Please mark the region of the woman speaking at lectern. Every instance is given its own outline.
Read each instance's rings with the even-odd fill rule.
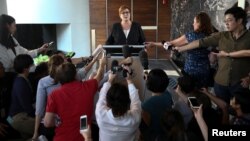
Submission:
[[[108,45],[143,45],[145,41],[145,37],[142,29],[140,24],[131,20],[130,9],[128,6],[124,5],[121,5],[119,9],[119,15],[121,19],[121,22],[115,23],[114,23],[110,34],[105,44]],[[130,57],[131,49],[128,54],[127,51],[123,52],[123,55],[125,58],[126,59],[119,63],[121,64],[125,63],[130,64],[133,62],[133,59]],[[141,54],[145,54],[147,57],[147,53],[146,53],[143,48],[140,52]]]
[[[130,8],[127,6],[125,5],[121,5],[119,9],[119,15],[121,19],[121,22],[113,24],[112,30],[106,42],[106,45],[143,45],[143,44],[145,41],[145,37],[140,24],[133,21],[131,21]]]

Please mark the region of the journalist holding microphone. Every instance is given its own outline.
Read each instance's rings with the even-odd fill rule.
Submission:
[[[195,49],[188,51],[185,59],[184,70],[184,74],[190,75],[196,82],[196,87],[200,88],[203,87],[208,87],[209,81],[210,65],[208,56],[209,52],[207,49],[203,48],[198,48],[200,49]],[[178,38],[168,42],[163,41],[162,43],[160,42],[147,42],[146,46],[148,47],[155,46],[163,47],[167,50],[171,50],[170,49],[169,47],[174,46],[180,46],[185,45],[195,40],[205,38],[203,37],[209,36],[212,32],[212,26],[210,18],[205,12],[200,12],[194,17],[193,26],[193,31],[185,34]]]

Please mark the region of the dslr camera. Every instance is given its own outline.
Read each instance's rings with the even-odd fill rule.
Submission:
[[[114,74],[120,72],[122,72],[122,75],[125,79],[127,76],[128,70],[125,69],[121,66],[113,66],[112,65],[111,70],[113,73]],[[128,74],[133,75],[131,74],[133,73],[131,69],[131,73]]]
[[[122,75],[124,78],[127,77],[128,70],[124,69],[123,66],[119,65],[117,64],[119,64],[117,60],[113,60],[111,66],[111,70],[113,74],[120,72],[122,72]],[[132,75],[133,71],[132,73],[132,69],[130,75]]]

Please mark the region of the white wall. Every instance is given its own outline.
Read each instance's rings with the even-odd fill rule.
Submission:
[[[7,14],[7,7],[6,0],[0,0],[0,15],[3,14]]]
[[[68,51],[72,51],[73,46],[72,45],[72,40],[71,35],[72,37],[71,32],[71,28],[69,24],[59,24],[61,25],[57,25],[56,29],[57,35],[57,46],[59,50]]]
[[[57,39],[58,49],[65,51],[76,51],[76,57],[82,56],[86,56],[90,55],[90,39],[89,4],[89,0],[7,0],[8,14],[14,17],[17,23],[24,24],[59,24],[57,27]]]

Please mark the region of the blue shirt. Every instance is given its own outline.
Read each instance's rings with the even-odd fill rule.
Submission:
[[[38,84],[36,99],[36,110],[35,114],[41,117],[44,117],[45,113],[45,110],[47,102],[47,98],[51,93],[54,90],[60,86],[61,86],[60,83],[55,84],[53,77],[52,79],[49,75],[41,79],[40,80]]]
[[[162,128],[161,127],[161,118],[165,111],[168,109],[172,108],[173,103],[171,95],[168,91],[165,91],[163,94],[155,96],[153,96],[147,100],[142,104],[142,109],[150,114],[151,120],[151,122],[149,126],[150,133],[155,134],[162,134],[163,132]]]
[[[19,113],[23,112],[28,114],[29,116],[33,116],[34,118],[35,109],[33,108],[33,104],[35,100],[34,96],[32,93],[32,88],[27,78],[26,80],[24,77],[18,76],[15,80],[13,85],[12,92],[12,98],[11,102],[10,113],[9,115],[13,117],[14,116]]]
[[[209,75],[210,65],[208,56],[209,52],[206,48],[196,48],[198,49],[194,49],[187,51],[187,55],[185,60],[184,71],[189,75],[194,78],[197,82],[197,86],[200,87],[204,86],[208,86],[209,82]],[[190,32],[185,34],[186,38],[189,43],[195,40],[197,40],[205,37],[205,34],[203,33],[194,32]]]

